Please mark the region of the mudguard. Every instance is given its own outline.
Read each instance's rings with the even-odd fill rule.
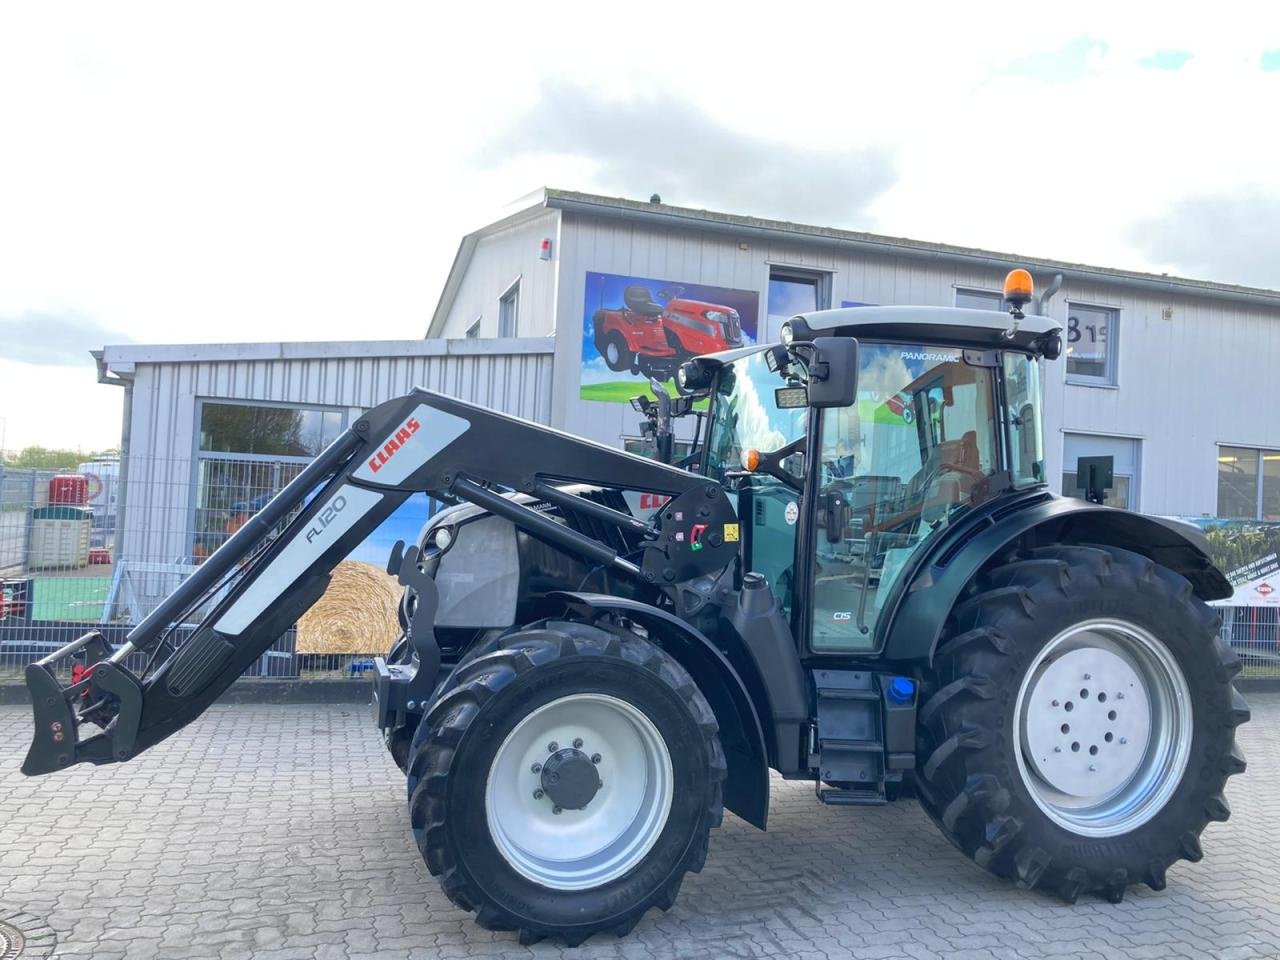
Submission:
[[[769,763],[765,737],[759,715],[740,676],[721,651],[705,636],[685,621],[641,601],[607,595],[564,591],[551,594],[552,598],[566,602],[571,610],[585,617],[607,612],[615,612],[644,627],[689,672],[715,713],[728,766],[728,773],[724,789],[724,805],[747,822],[762,830],[766,828],[769,804]]]
[[[1198,598],[1208,601],[1231,597],[1232,587],[1210,559],[1207,540],[1197,527],[1180,521],[1147,516],[1074,499],[1038,492],[1011,503],[1007,501],[967,518],[938,540],[909,568],[890,603],[889,627],[884,646],[884,658],[894,661],[931,661],[948,615],[968,583],[994,557],[1016,539],[1033,546],[1064,544],[1106,544],[1139,553],[1187,578]]]

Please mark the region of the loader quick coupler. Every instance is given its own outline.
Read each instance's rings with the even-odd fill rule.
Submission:
[[[25,677],[32,700],[35,723],[34,737],[22,768],[23,774],[36,775],[67,767],[80,760],[99,763],[123,760],[132,755],[142,710],[142,688],[128,670],[110,661],[111,649],[101,634],[95,631],[84,635],[26,668]],[[66,658],[74,658],[71,683],[63,687],[54,670]],[[101,726],[103,732],[81,742],[78,731],[84,722]]]

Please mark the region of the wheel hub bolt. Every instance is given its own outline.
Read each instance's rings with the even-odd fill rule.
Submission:
[[[1055,699],[1056,700],[1052,700],[1051,705],[1053,707],[1058,707],[1059,705],[1059,701]]]
[[[559,749],[558,742],[553,741],[548,744],[547,748],[549,753],[555,753]]]
[[[543,797],[544,793],[542,789],[538,788],[533,791],[533,796],[535,800],[539,800]]]
[[[559,806],[554,806],[552,811],[554,815],[558,815],[562,813],[562,808]]]
[[[531,765],[531,772],[535,774],[540,773],[542,769],[542,765],[536,762]]]
[[[579,749],[583,746],[583,742],[582,738],[575,738],[572,744],[574,748]]]
[[[1059,746],[1055,746],[1054,748],[1054,752],[1057,753],[1061,753],[1063,749]]]
[[[1119,742],[1122,746],[1123,745],[1127,744],[1127,737],[1121,737],[1119,738]]]
[[[1091,763],[1087,769],[1091,772],[1096,772],[1096,765],[1092,764]]]
[[[1083,674],[1083,679],[1087,681],[1092,679],[1091,674],[1087,673]]]
[[[593,764],[598,764],[601,762],[602,758],[601,754],[596,753],[592,755],[591,760]]]
[[[1121,700],[1125,699],[1125,693],[1121,692],[1117,694],[1117,699]]]

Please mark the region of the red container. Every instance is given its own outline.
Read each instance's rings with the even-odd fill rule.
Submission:
[[[49,482],[49,505],[78,506],[85,506],[88,501],[88,477],[82,474],[69,474],[53,476]]]

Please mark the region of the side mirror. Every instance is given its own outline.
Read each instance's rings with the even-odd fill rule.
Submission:
[[[807,365],[809,373],[808,390],[809,405],[815,407],[846,407],[852,405],[857,395],[858,365],[858,343],[856,339],[841,337],[818,337],[813,340]]]

